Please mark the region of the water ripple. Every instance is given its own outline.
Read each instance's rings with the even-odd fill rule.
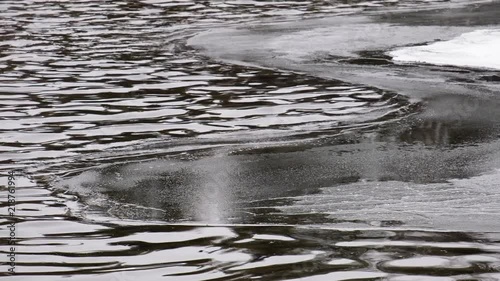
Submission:
[[[321,136],[340,136],[336,144],[354,143],[348,133],[365,132],[367,137],[377,128],[399,122],[420,110],[419,105],[394,92],[286,71],[231,65],[210,60],[185,45],[186,39],[198,32],[215,27],[267,21],[295,20],[330,15],[448,6],[447,0],[377,1],[264,1],[242,0],[212,1],[190,0],[75,0],[5,0],[0,3],[0,165],[2,174],[13,169],[30,171],[30,178],[18,177],[16,221],[18,262],[16,275],[7,276],[7,264],[0,265],[0,277],[9,280],[137,280],[326,280],[374,279],[401,280],[494,280],[500,278],[500,238],[497,232],[464,232],[399,229],[397,220],[372,221],[328,216],[332,208],[342,205],[324,201],[335,197],[335,187],[319,189],[302,188],[304,184],[324,187],[332,170],[328,163],[319,166],[329,152],[315,154],[308,166],[302,160],[283,157],[281,152],[304,150],[323,140]],[[277,170],[270,171],[267,160],[247,170],[242,169],[254,155],[269,151],[295,165],[290,168],[276,160]],[[435,192],[432,204],[479,204],[466,194],[457,193],[456,201],[444,200],[443,193]],[[427,144],[439,143],[444,137],[432,135],[433,129],[421,128],[418,135],[402,136],[410,141],[424,139]],[[360,177],[346,170],[350,163],[339,161],[341,168],[334,174],[352,188]],[[233,193],[216,189],[240,177],[251,178]],[[184,189],[173,189],[168,197],[154,192],[167,184],[177,188],[187,177],[190,181]],[[176,163],[181,165],[194,164],[175,171],[165,184],[161,173]],[[490,199],[484,210],[495,210],[497,194],[484,191],[478,195]],[[203,164],[202,177],[190,177],[196,160]],[[473,153],[472,158],[494,157],[493,148]],[[0,219],[0,228],[4,234],[11,220],[4,215]],[[217,171],[239,171],[231,180]],[[284,187],[275,181],[280,174],[291,184]],[[258,180],[270,189],[265,191],[253,187]],[[346,195],[344,205],[355,204],[357,199]],[[207,155],[229,159],[214,164]],[[4,199],[0,204],[0,212],[6,215],[8,207]],[[391,176],[400,170],[390,165],[385,172]],[[149,185],[150,192],[133,188],[138,184]],[[440,179],[445,178],[441,169],[431,174]],[[435,167],[445,166],[437,154]],[[165,156],[174,162],[150,160]],[[268,172],[272,176],[264,179],[254,176]],[[439,130],[452,130],[449,124],[440,125]],[[209,187],[199,194],[193,186]],[[233,203],[237,205],[236,212],[227,213]],[[8,191],[1,189],[0,198],[6,198]],[[336,227],[344,223],[356,226],[351,228]],[[2,246],[0,252],[5,257],[9,250]],[[70,191],[54,188],[71,185]],[[0,237],[2,245],[7,245],[8,238]],[[103,168],[98,171],[88,169],[96,166]],[[369,204],[379,205],[375,198]]]

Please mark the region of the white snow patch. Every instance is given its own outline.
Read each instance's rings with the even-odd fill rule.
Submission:
[[[409,47],[402,48],[389,52],[395,61],[406,62],[415,62],[442,65],[449,65],[467,67],[496,69],[500,69],[500,29],[483,29],[463,34],[453,39],[446,41],[438,42],[423,46]]]

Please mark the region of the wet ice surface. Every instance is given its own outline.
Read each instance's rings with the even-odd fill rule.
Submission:
[[[214,28],[196,35],[188,40],[189,45],[218,60],[244,65],[258,65],[298,71],[322,77],[340,79],[348,82],[366,84],[413,97],[424,97],[438,93],[453,93],[463,95],[473,95],[470,89],[471,85],[463,85],[457,82],[473,83],[473,87],[483,96],[493,95],[500,90],[498,83],[491,85],[490,80],[498,81],[498,75],[495,69],[497,55],[491,55],[497,48],[497,34],[494,30],[498,29],[499,25],[497,14],[500,4],[496,1],[467,6],[456,5],[445,9],[439,7],[431,11],[374,11],[353,15],[340,15],[286,22],[266,22],[243,27]],[[492,71],[477,72],[471,69],[458,69],[451,67],[437,67],[442,64],[456,66],[471,66],[475,68],[493,68]],[[393,63],[401,60],[418,61],[431,64],[427,66],[401,65]],[[435,46],[448,49],[433,54]],[[481,30],[493,30],[481,36]],[[413,57],[414,50],[424,50]],[[401,58],[401,52],[405,52],[406,58]],[[230,37],[231,45],[225,43]]]
[[[500,166],[498,76],[496,71],[424,65],[396,65],[386,51],[414,44],[432,46],[432,40],[449,40],[481,28],[498,26],[497,2],[466,6],[471,1],[169,1],[3,1],[0,5],[0,166],[3,174],[14,168],[21,169],[17,182],[18,275],[6,276],[7,266],[2,263],[0,277],[9,280],[201,280],[500,280],[499,199]],[[2,232],[8,224],[6,200],[0,202]],[[227,44],[216,53],[207,50],[218,41]],[[268,49],[256,48],[256,39]],[[231,42],[216,36],[231,36]],[[199,49],[200,37],[206,50]],[[348,34],[351,42],[341,41]]]

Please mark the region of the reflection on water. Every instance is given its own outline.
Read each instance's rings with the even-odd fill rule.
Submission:
[[[191,157],[185,157],[184,153],[173,153],[160,160],[132,163],[114,164],[87,171],[58,183],[58,188],[68,189],[88,199],[87,203],[123,218],[142,218],[179,221],[191,220],[214,223],[301,223],[295,213],[288,219],[279,212],[273,212],[276,207],[291,207],[298,197],[306,195],[312,208],[300,210],[318,216],[323,212],[318,204],[334,204],[326,209],[334,216],[347,210],[358,211],[347,219],[357,223],[371,224],[364,212],[375,206],[368,204],[373,200],[383,204],[391,216],[398,217],[399,223],[416,227],[429,226],[436,228],[470,229],[468,217],[474,214],[479,215],[491,208],[493,222],[484,217],[480,224],[472,224],[474,230],[485,229],[481,225],[491,224],[488,229],[499,228],[494,215],[500,206],[496,203],[499,195],[496,191],[500,154],[498,141],[492,139],[478,147],[477,140],[487,141],[488,134],[482,134],[480,129],[468,131],[466,126],[440,121],[425,120],[413,125],[392,124],[386,131],[370,131],[359,134],[350,134],[324,139],[322,144],[305,142],[262,147],[251,145],[238,147],[231,151],[226,148],[191,152]],[[440,211],[429,215],[451,213],[462,219],[458,225],[438,223],[427,215],[424,223],[410,219],[420,212],[431,212],[431,205],[448,202]],[[325,187],[328,192],[328,197],[317,197]],[[396,214],[403,206],[406,214],[402,217]],[[334,223],[335,219],[323,219],[322,223]],[[415,201],[422,201],[422,206],[416,205]],[[390,134],[398,131],[398,125],[402,129],[395,135]],[[141,207],[127,205],[133,203]]]
[[[20,274],[8,278],[12,280],[67,280],[71,276],[70,280],[132,280],[139,277],[151,280],[247,280],[260,277],[266,280],[352,280],[362,278],[370,280],[383,277],[387,280],[452,280],[448,276],[464,280],[497,280],[500,263],[500,236],[495,232],[469,233],[448,231],[410,230],[399,230],[390,226],[389,222],[381,228],[339,229],[309,225],[215,225],[211,226],[191,225],[168,225],[157,223],[114,221],[88,223],[65,213],[66,206],[78,204],[68,197],[55,196],[46,190],[35,187],[28,181],[23,181],[19,190],[22,195],[18,222],[19,232],[18,249]],[[316,224],[312,215],[302,215],[311,218],[310,223]],[[2,264],[2,273],[7,268]]]
[[[18,169],[16,217],[17,229],[17,275],[7,276],[7,264],[0,265],[0,278],[15,280],[231,280],[500,280],[499,212],[500,120],[497,97],[461,96],[447,93],[417,101],[393,91],[295,72],[216,62],[185,45],[188,38],[199,31],[241,23],[284,22],[330,15],[408,11],[408,25],[415,24],[414,9],[443,8],[466,3],[443,1],[182,1],[160,0],[102,1],[1,1],[0,5],[0,168],[3,175],[13,169]],[[450,83],[466,83],[470,77],[495,85],[495,72],[439,69],[436,76],[447,72]],[[361,59],[351,58],[340,63],[391,67],[390,59],[375,52],[365,52]],[[0,200],[0,226],[3,234],[9,223],[6,200]],[[481,23],[496,20],[484,6],[462,10],[488,14]],[[0,252],[5,256],[8,238],[1,236]],[[400,14],[395,13],[383,20],[400,22]],[[2,187],[0,198],[8,196]]]

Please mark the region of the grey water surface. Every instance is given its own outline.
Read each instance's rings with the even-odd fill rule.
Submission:
[[[395,63],[387,53],[390,49],[447,40],[472,30],[500,28],[500,1],[269,1],[233,0],[223,1],[174,0],[66,1],[7,0],[0,2],[0,168],[4,187],[8,172],[16,170],[16,217],[8,217],[7,189],[0,188],[1,280],[294,280],[500,280],[500,76],[498,70]],[[16,274],[9,276],[6,262],[9,223],[16,221]]]

